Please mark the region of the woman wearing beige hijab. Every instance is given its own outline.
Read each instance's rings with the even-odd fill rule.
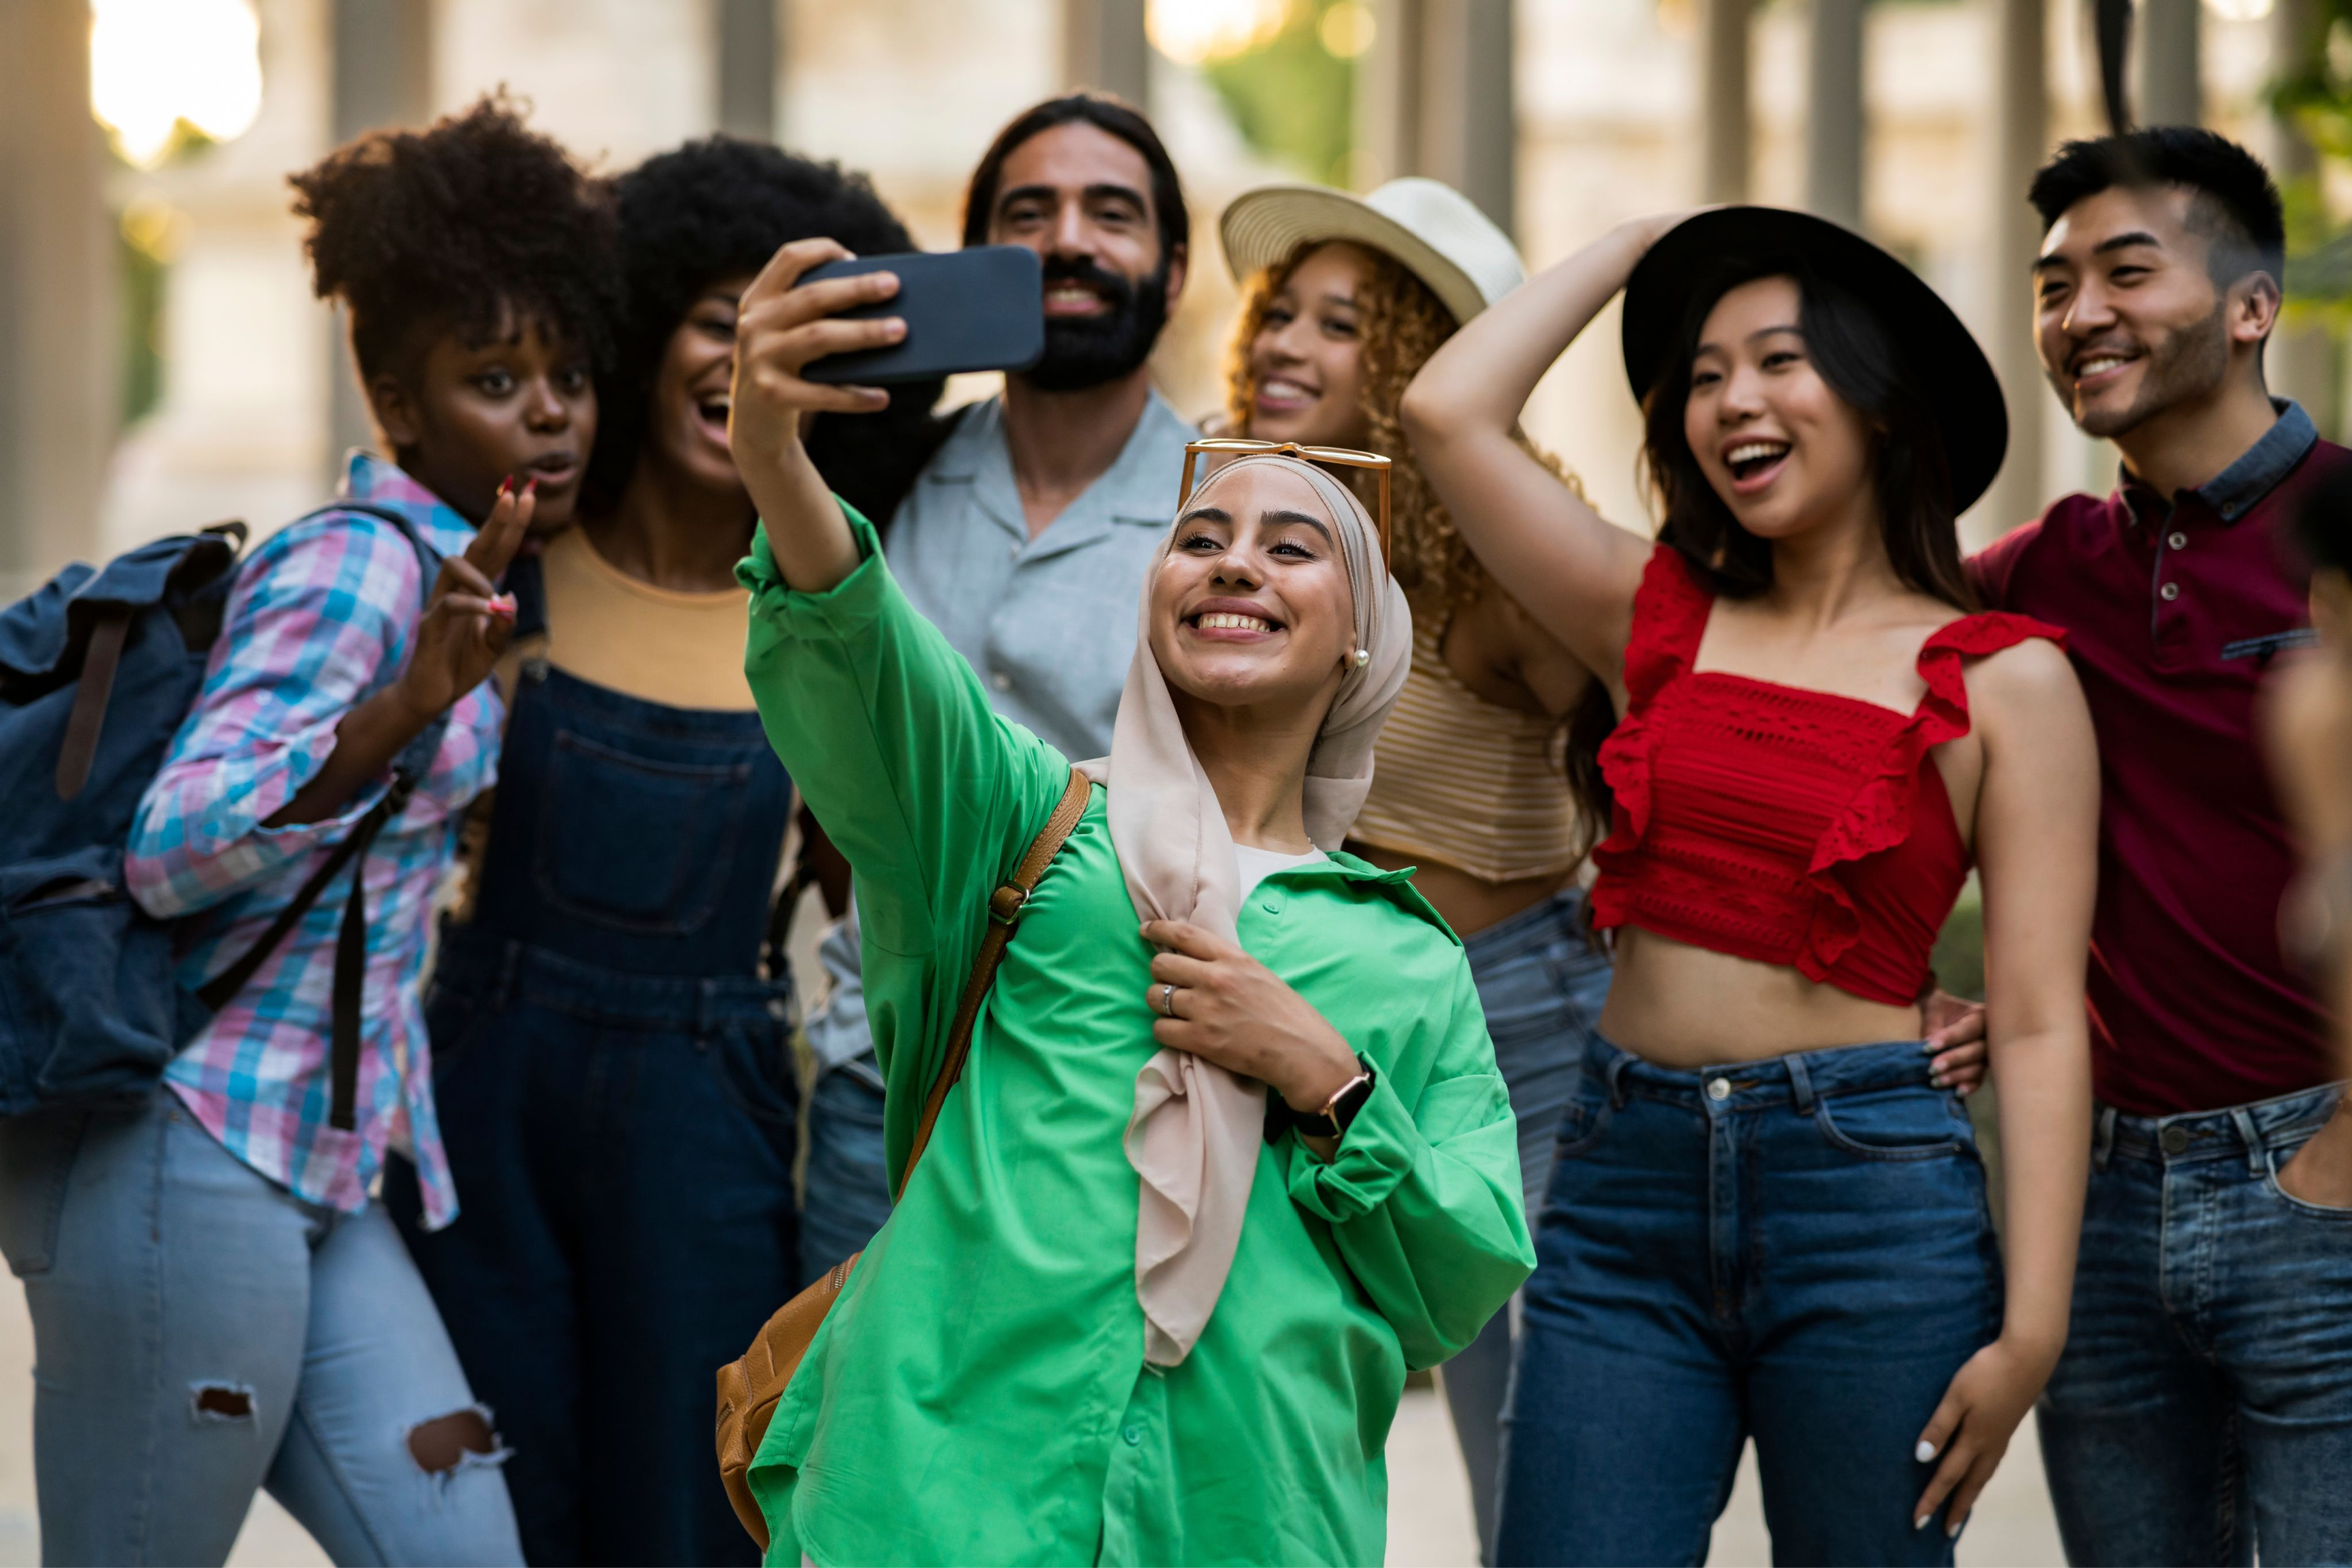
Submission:
[[[1026,908],[920,1165],[855,1271],[779,1405],[751,1473],[778,1563],[1379,1562],[1384,1549],[1384,1441],[1407,1371],[1443,1361],[1470,1338],[1531,1268],[1509,1107],[1459,943],[1403,879],[1339,848],[1369,782],[1372,745],[1411,659],[1410,612],[1385,568],[1380,528],[1343,484],[1295,457],[1242,455],[1192,489],[1149,577],[1110,756],[1083,765],[1097,787]],[[788,246],[743,300],[732,429],[735,457],[766,523],[742,574],[754,596],[747,669],[774,745],[858,875],[870,1008],[887,1081],[890,1158],[902,1168],[989,901],[1065,792],[1070,762],[990,710],[971,671],[892,585],[870,526],[828,495],[798,441],[807,410],[880,408],[879,393],[810,384],[800,371],[816,355],[895,341],[894,321],[834,318],[895,288],[886,274],[791,287],[838,247]]]

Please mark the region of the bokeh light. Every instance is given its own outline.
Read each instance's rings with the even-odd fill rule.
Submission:
[[[215,142],[231,140],[249,128],[258,115],[262,96],[258,19],[250,0],[92,0],[91,94],[93,113],[111,132],[123,157],[141,167],[153,167],[172,152],[182,121]]]
[[[1198,65],[1240,54],[1266,43],[1282,31],[1290,15],[1291,0],[1147,0],[1147,31],[1151,44],[1169,58],[1183,65]]]

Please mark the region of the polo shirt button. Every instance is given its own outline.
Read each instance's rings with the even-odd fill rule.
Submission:
[[[1720,1101],[1728,1098],[1731,1092],[1731,1087],[1727,1080],[1718,1078],[1708,1082],[1706,1092],[1710,1099]]]
[[[2168,547],[2176,551],[2185,549],[2189,541],[2185,532],[2177,531],[2169,534],[2166,542]]]
[[[2167,603],[2177,599],[2180,591],[2179,584],[2168,582],[2162,584],[2158,590],[2158,597]]]
[[[1131,1447],[1139,1446],[1142,1436],[1140,1426],[1131,1425],[1125,1427],[1120,1434],[1123,1441]]]
[[[995,689],[1001,692],[1009,692],[1013,687],[1013,679],[1008,672],[999,671],[991,676],[991,683]]]
[[[2162,1130],[2159,1138],[2160,1146],[2166,1154],[2177,1156],[2186,1152],[2191,1141],[2190,1135],[2187,1129],[2178,1126],[2170,1126]]]

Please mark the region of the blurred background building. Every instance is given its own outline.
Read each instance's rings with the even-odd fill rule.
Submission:
[[[310,296],[283,175],[367,127],[423,122],[501,84],[533,105],[535,122],[607,171],[714,128],[764,137],[867,171],[927,246],[953,244],[963,176],[995,127],[1025,103],[1069,85],[1100,86],[1145,103],[1167,133],[1197,207],[1193,279],[1158,367],[1168,394],[1189,413],[1214,406],[1235,293],[1215,252],[1214,212],[1240,188],[1279,176],[1367,186],[1404,172],[1450,179],[1517,235],[1533,268],[1559,258],[1627,215],[1709,198],[1799,204],[1865,228],[1940,287],[1996,353],[2018,429],[2003,479],[1966,524],[1985,540],[2069,487],[2105,487],[2113,458],[2075,434],[2039,383],[2028,337],[2024,268],[2037,234],[2021,195],[2025,176],[2054,141],[2098,124],[2087,0],[11,0],[0,8],[0,599],[78,556],[230,515],[267,527],[311,505],[365,424],[331,313]],[[2352,252],[2325,243],[2349,195],[2351,27],[2335,15],[2348,0],[2138,0],[2133,74],[2143,121],[2210,122],[2253,142],[2291,177],[2301,250],[2294,332],[2273,353],[2273,376],[2335,431],[2345,398],[2334,295],[2352,293]],[[1637,429],[1606,321],[1547,380],[1528,421],[1622,521],[1644,520],[1633,463]]]

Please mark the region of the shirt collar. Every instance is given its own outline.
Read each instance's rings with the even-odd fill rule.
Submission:
[[[2303,460],[2318,440],[2315,426],[2304,409],[2293,399],[2273,397],[2271,402],[2278,416],[2268,431],[2219,474],[2202,485],[2180,492],[2180,497],[2194,496],[2224,522],[2234,523],[2265,497]],[[2179,496],[2169,503],[2125,469],[2120,483],[2135,521],[2147,516],[2165,517],[2177,508]]]
[[[1142,414],[1112,465],[1076,500],[1047,532],[1061,531],[1066,521],[1089,531],[1106,520],[1165,528],[1173,517],[1180,471],[1167,463],[1166,455],[1197,437],[1197,431],[1153,388]],[[982,505],[1003,524],[1026,535],[1003,430],[1002,395],[973,409],[934,460],[930,475],[945,482],[975,482]]]
[[[353,448],[348,456],[345,473],[337,491],[339,498],[366,503],[399,512],[422,531],[428,544],[444,555],[461,552],[473,538],[477,530],[436,495],[399,467],[367,449]]]

